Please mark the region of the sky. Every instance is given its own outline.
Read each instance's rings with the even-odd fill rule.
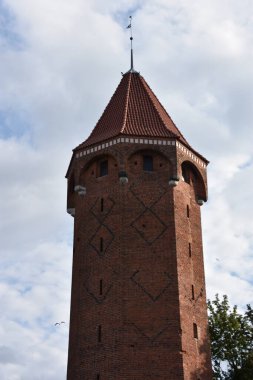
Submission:
[[[66,377],[72,257],[73,218],[66,213],[66,172],[73,148],[86,139],[96,123],[121,79],[121,72],[126,72],[130,67],[128,16],[133,16],[134,50],[134,66],[144,77],[189,143],[210,161],[208,168],[209,200],[202,208],[202,219],[207,295],[212,300],[216,293],[228,295],[231,304],[237,304],[242,311],[247,303],[253,304],[253,147],[253,0],[0,0],[0,186],[1,190],[0,209],[0,234],[1,238],[0,259],[0,379],[5,380],[60,380]]]

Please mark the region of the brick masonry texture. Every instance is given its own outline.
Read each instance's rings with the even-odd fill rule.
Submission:
[[[68,173],[68,208],[75,208],[72,291],[67,380],[196,380],[212,380],[209,342],[207,332],[207,320],[200,209],[197,199],[207,199],[206,173],[204,168],[198,168],[175,146],[153,146],[119,144],[82,158],[72,160]],[[153,171],[143,171],[143,155],[153,156]],[[101,160],[108,160],[108,174],[99,178],[99,167]],[[82,196],[73,191],[76,184],[86,187],[86,195]],[[121,184],[118,174],[123,171],[127,173],[129,183]],[[169,178],[181,177],[177,187],[169,186]],[[194,337],[194,324],[196,324],[198,338]]]

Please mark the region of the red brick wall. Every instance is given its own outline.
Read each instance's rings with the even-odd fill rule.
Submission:
[[[127,146],[122,144],[104,151],[102,156],[77,160],[73,164],[70,173],[77,183],[86,187],[87,192],[85,196],[69,194],[72,206],[75,198],[75,222],[73,268],[68,372],[68,380],[86,379],[113,380],[180,380],[197,379],[196,371],[208,370],[200,375],[203,380],[211,379],[209,351],[205,333],[207,324],[201,235],[200,212],[195,198],[194,187],[182,182],[174,189],[168,183],[171,176],[175,175],[183,158],[177,155],[175,147],[146,147],[146,151],[138,145]],[[109,176],[97,177],[97,162],[101,157],[108,157],[109,167]],[[143,153],[154,155],[154,172],[143,172]],[[128,184],[120,184],[118,176],[119,170],[125,170],[128,175]],[[193,321],[197,324],[200,332],[198,341],[193,336]],[[191,300],[191,284],[194,284],[196,300]],[[192,257],[189,259],[188,246],[190,240],[192,245]],[[190,219],[186,215],[186,204],[190,205]],[[101,211],[101,199],[103,199],[103,211]],[[202,295],[198,296],[203,287]]]
[[[194,186],[181,181],[174,191],[176,236],[177,242],[177,259],[179,291],[181,324],[182,334],[182,347],[184,366],[185,380],[198,379],[211,379],[212,377],[210,362],[210,353],[209,342],[207,332],[207,316],[203,256],[202,247],[201,224],[200,207],[196,201],[196,194],[194,190]],[[197,327],[198,339],[194,339],[194,333],[193,322]],[[189,208],[189,218],[187,215],[187,205]]]

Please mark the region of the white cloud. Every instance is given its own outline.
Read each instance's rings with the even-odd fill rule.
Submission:
[[[121,78],[120,72],[129,68],[129,34],[125,28],[129,15],[133,13],[135,66],[141,72],[192,146],[209,159],[209,203],[202,207],[208,295],[213,296],[216,292],[228,294],[232,303],[243,305],[252,301],[253,226],[251,217],[253,210],[251,190],[253,185],[252,143],[253,139],[252,89],[253,85],[252,44],[252,1],[218,0],[192,0],[115,1],[49,0],[7,0],[0,7],[0,70],[1,86],[0,101],[1,241],[0,293],[2,309],[0,335],[0,377],[4,380],[57,380],[65,377],[68,333],[68,325],[55,329],[54,322],[64,319],[68,321],[71,268],[72,220],[65,212],[66,198],[66,182],[64,178],[72,148],[85,139],[96,123]]]

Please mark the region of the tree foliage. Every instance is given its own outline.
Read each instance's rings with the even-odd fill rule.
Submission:
[[[209,317],[209,331],[211,342],[212,359],[214,375],[214,379],[221,380],[229,379],[234,380],[253,380],[253,310],[249,304],[244,314],[240,314],[238,311],[237,306],[231,308],[228,301],[228,297],[224,295],[222,301],[217,294],[214,301],[208,301]]]

